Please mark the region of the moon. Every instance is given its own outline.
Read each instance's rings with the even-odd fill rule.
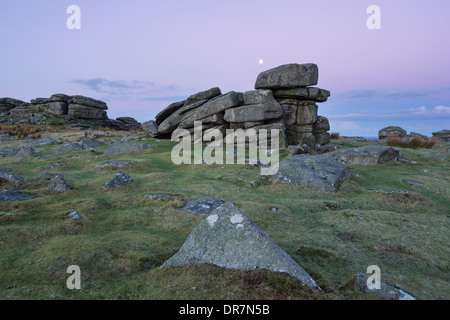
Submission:
[[[265,62],[263,61],[265,60],[261,59],[257,62],[261,65]]]

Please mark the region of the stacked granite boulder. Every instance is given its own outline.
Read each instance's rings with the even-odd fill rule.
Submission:
[[[255,129],[258,133],[259,129],[276,129],[280,129],[280,147],[284,148],[290,145],[307,145],[314,148],[317,143],[323,145],[330,142],[330,128],[328,120],[324,117],[318,115],[318,102],[325,102],[330,95],[329,91],[309,86],[318,84],[318,67],[314,64],[287,64],[261,73],[257,79],[254,90],[241,93],[232,91],[222,95],[220,88],[213,88],[196,94],[183,101],[173,103],[159,113],[153,121],[144,122],[143,128],[150,137],[170,137],[171,133],[178,128],[187,130],[192,133],[195,121],[202,121],[204,135],[210,130],[219,129],[225,137],[226,129]]]
[[[92,129],[96,126],[108,127],[116,130],[127,131],[141,128],[141,124],[131,117],[121,117],[114,120],[108,118],[107,114],[108,106],[105,102],[88,97],[77,95],[71,96],[63,94],[55,94],[48,98],[39,98],[33,99],[28,103],[20,100],[9,98],[0,98],[0,117],[10,116],[8,120],[10,124],[26,123],[39,124],[47,124],[48,118],[62,118],[67,126],[74,128],[87,129]]]

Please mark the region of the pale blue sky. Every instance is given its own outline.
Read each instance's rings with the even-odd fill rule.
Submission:
[[[131,116],[141,121],[149,120],[170,103],[182,99],[195,92],[219,86],[223,92],[252,90],[259,72],[286,63],[315,63],[320,66],[319,86],[333,92],[329,101],[319,105],[319,113],[331,119],[332,129],[344,135],[376,136],[379,129],[389,125],[399,125],[408,130],[426,134],[450,127],[450,44],[448,40],[450,27],[450,1],[363,0],[271,1],[258,0],[202,1],[166,1],[132,0],[127,1],[47,0],[17,0],[0,3],[0,40],[2,44],[0,55],[0,97],[9,96],[28,101],[36,97],[47,97],[54,93],[81,94],[104,100],[108,103],[110,117]],[[68,30],[66,26],[67,8],[71,3],[81,7],[81,30]],[[366,8],[373,3],[381,7],[381,30],[368,30]],[[258,59],[264,59],[264,65],[258,64]]]

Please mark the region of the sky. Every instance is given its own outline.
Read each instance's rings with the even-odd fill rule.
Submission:
[[[1,2],[0,7],[0,97],[11,97],[27,101],[39,97],[48,97],[55,93],[79,94],[107,101],[109,118],[131,116],[141,122],[154,119],[157,113],[173,102],[183,100],[190,95],[214,87],[220,87],[223,92],[253,90],[259,72],[288,63],[316,63],[319,67],[319,87],[332,91],[328,102],[319,104],[319,114],[330,118],[331,131],[346,135],[376,137],[381,128],[392,125],[430,136],[432,132],[450,128],[450,1],[446,0],[314,0],[256,0],[223,1],[207,0],[116,0],[16,0]],[[366,23],[372,14],[366,11],[371,4],[380,7],[380,29],[369,30]],[[70,4],[80,7],[80,29],[69,29],[66,24],[73,12],[66,13]]]

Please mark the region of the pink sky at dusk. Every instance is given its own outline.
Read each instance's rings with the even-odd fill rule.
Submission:
[[[87,0],[35,1],[17,0],[1,3],[0,36],[3,46],[0,56],[0,97],[12,97],[28,101],[36,97],[47,97],[54,93],[81,94],[107,101],[109,117],[131,116],[140,121],[150,120],[171,102],[181,100],[193,93],[217,86],[224,92],[252,90],[257,76],[262,71],[287,63],[317,63],[320,71],[318,87],[330,90],[332,94],[329,101],[319,105],[319,113],[330,118],[333,130],[345,135],[376,136],[378,130],[387,125],[401,125],[408,131],[414,131],[429,135],[434,131],[450,128],[450,44],[448,40],[450,27],[450,0],[423,1],[387,0],[250,1],[153,1],[135,0],[125,1]],[[70,30],[66,27],[67,7],[73,3],[81,8],[81,30]],[[381,7],[381,30],[369,30],[366,25],[368,5]]]

